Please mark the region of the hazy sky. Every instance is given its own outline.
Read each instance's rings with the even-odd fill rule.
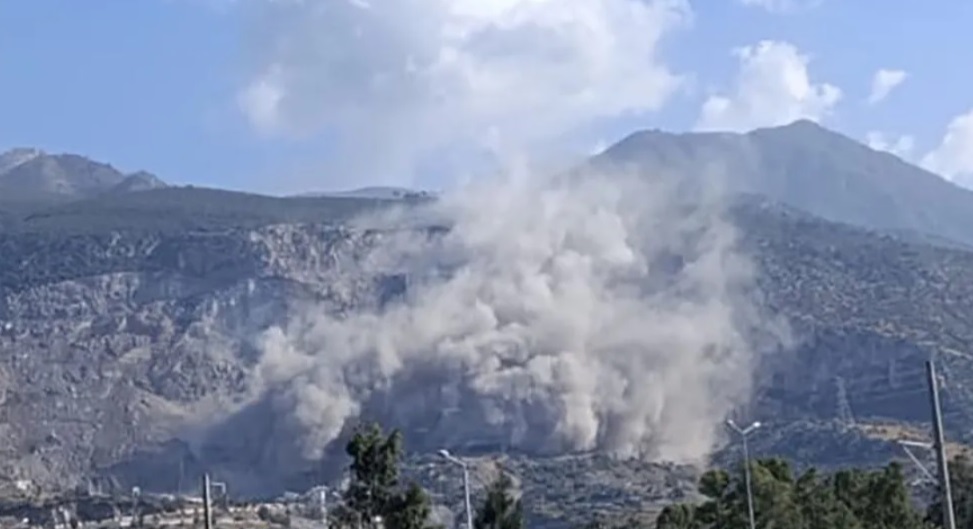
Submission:
[[[555,160],[580,156],[640,128],[687,130],[744,130],[809,118],[961,181],[973,182],[973,72],[963,58],[972,45],[973,2],[962,0],[709,0],[23,0],[0,0],[0,150],[20,146],[81,153],[128,170],[147,169],[169,181],[278,192],[387,183],[439,188],[489,151],[545,153]]]

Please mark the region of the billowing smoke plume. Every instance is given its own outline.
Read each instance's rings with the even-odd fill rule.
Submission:
[[[621,455],[684,461],[703,457],[712,447],[725,416],[748,399],[758,333],[766,330],[751,296],[752,269],[735,248],[735,233],[715,198],[696,197],[688,203],[661,179],[646,175],[597,175],[548,178],[519,173],[509,178],[479,182],[440,200],[425,210],[426,218],[449,227],[441,236],[415,229],[386,232],[362,264],[364,274],[405,273],[409,284],[405,297],[382,307],[338,315],[315,307],[263,335],[260,376],[278,408],[299,431],[308,458],[339,436],[348,423],[363,413],[394,417],[413,430],[435,431],[435,417],[448,416],[452,433],[466,437],[493,436],[509,447],[540,453],[600,449]],[[402,218],[369,219],[373,228],[402,225]]]
[[[512,171],[510,177],[479,181],[446,196],[424,210],[361,220],[380,235],[347,278],[406,277],[405,294],[390,303],[338,311],[328,304],[297,311],[285,325],[262,334],[257,388],[298,437],[305,457],[314,457],[360,415],[376,416],[421,434],[409,444],[455,445],[484,440],[511,448],[544,453],[600,449],[619,454],[688,461],[704,456],[715,441],[722,418],[748,399],[757,338],[765,327],[750,296],[751,268],[735,248],[735,231],[724,218],[718,197],[683,196],[661,175],[595,174],[544,179],[534,171]],[[249,80],[239,93],[239,104],[253,125],[264,133],[308,137],[333,134],[328,174],[331,184],[405,182],[431,160],[441,162],[444,154],[487,151],[503,162],[512,153],[530,152],[605,120],[658,111],[683,83],[660,57],[660,42],[693,17],[686,0],[251,0]],[[473,156],[460,156],[463,173]],[[423,222],[446,230],[422,230]]]

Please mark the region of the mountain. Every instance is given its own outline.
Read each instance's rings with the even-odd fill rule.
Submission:
[[[0,223],[6,214],[6,224],[0,224],[6,233],[34,234],[43,237],[52,232],[68,234],[98,235],[118,231],[129,233],[176,233],[209,232],[292,223],[340,223],[362,213],[398,202],[378,199],[319,197],[281,198],[209,188],[169,186],[136,193],[105,193],[94,198],[61,203],[0,204]]]
[[[73,203],[27,221],[27,228],[0,233],[0,333],[0,373],[3,384],[1,475],[26,475],[43,483],[71,483],[93,474],[109,474],[125,483],[158,489],[175,487],[179,465],[188,476],[204,465],[234,483],[238,493],[279,490],[295,479],[274,446],[285,446],[271,408],[252,406],[217,426],[204,449],[189,447],[199,442],[182,430],[184,419],[245,392],[253,362],[252,332],[285,321],[291,310],[311,302],[344,310],[371,306],[404,287],[397,277],[361,276],[354,263],[383,238],[381,231],[352,229],[341,220],[374,204],[347,199],[280,199],[220,191],[172,188],[130,195],[130,208],[109,207],[115,197]],[[755,257],[768,305],[792,321],[800,343],[790,355],[765,361],[756,413],[782,425],[838,419],[842,378],[847,381],[846,398],[856,421],[894,420],[905,424],[924,421],[928,407],[923,398],[898,389],[914,390],[915,380],[908,380],[929,356],[939,356],[950,373],[944,391],[950,414],[973,405],[967,385],[973,366],[965,350],[973,341],[973,326],[965,315],[973,312],[973,252],[916,243],[827,221],[759,199],[740,199],[732,214],[744,234],[743,245]],[[427,451],[447,443],[458,430],[450,421],[434,427],[435,408],[415,416],[410,447]],[[954,435],[969,431],[973,422],[962,418],[948,425]],[[97,219],[100,211],[112,222],[69,230]],[[158,224],[137,227],[148,218],[160,219]],[[286,210],[301,216],[278,217]],[[247,210],[251,223],[240,222]]]
[[[57,202],[95,197],[103,193],[126,192],[165,187],[165,183],[154,175],[141,171],[130,175],[124,174],[110,165],[73,154],[48,154],[37,149],[17,148],[0,155],[0,202]]]
[[[634,167],[649,174],[675,175],[679,178],[710,183],[715,179],[729,191],[758,194],[804,210],[826,219],[875,229],[912,232],[973,245],[973,192],[955,185],[934,174],[912,165],[889,153],[877,151],[810,121],[801,120],[785,126],[760,129],[745,134],[729,133],[694,133],[676,134],[654,130],[634,133],[595,157],[588,167],[601,168]]]
[[[7,171],[32,159],[43,155],[43,152],[38,149],[30,148],[15,148],[0,154],[0,174],[6,173]]]
[[[298,195],[300,197],[335,197],[358,198],[386,200],[421,199],[430,198],[434,195],[430,192],[398,187],[378,186],[371,186],[345,191],[309,193]]]
[[[419,268],[373,268],[389,240],[448,240],[452,227],[434,222],[372,226],[351,222],[363,212],[419,211],[426,201],[405,201],[383,195],[280,198],[197,187],[160,187],[141,175],[130,184],[141,192],[109,192],[126,180],[124,176],[88,198],[13,205],[0,201],[0,472],[0,482],[29,479],[51,490],[95,481],[114,483],[118,490],[174,491],[188,489],[205,469],[238,495],[261,496],[303,488],[329,477],[340,457],[308,462],[297,445],[295,417],[317,421],[324,404],[281,413],[297,392],[310,403],[337,397],[309,386],[299,391],[277,386],[262,359],[276,342],[284,367],[298,369],[302,378],[335,382],[359,378],[387,364],[380,351],[367,362],[331,371],[307,369],[306,359],[264,331],[275,326],[304,328],[323,345],[342,338],[339,330],[302,319],[299,315],[350,315],[393,308],[424,282],[450,272],[451,263],[425,263]],[[794,206],[826,207],[824,198],[811,195],[813,171],[767,160],[823,158],[846,180],[873,162],[847,161],[847,151],[897,166],[900,162],[805,123],[743,135],[678,135],[643,133],[632,138],[649,138],[644,154],[627,139],[591,163],[643,164],[646,179],[663,172],[690,174],[708,160],[737,160],[737,167],[766,172],[752,177],[737,171],[741,181],[769,186],[777,166],[781,199],[740,192],[726,211],[754,268],[760,298],[770,314],[787,321],[793,342],[759,356],[753,402],[740,411],[765,423],[750,443],[754,454],[781,454],[808,464],[879,463],[899,454],[888,436],[929,430],[922,362],[936,357],[941,370],[947,433],[952,441],[973,443],[973,354],[973,251],[951,236],[887,222],[877,213],[862,216],[859,226],[830,220]],[[410,472],[442,489],[442,472],[428,456],[443,446],[478,461],[500,458],[521,477],[540,517],[554,518],[649,507],[690,493],[692,472],[686,468],[636,462],[589,453],[511,450],[504,435],[528,441],[534,424],[549,427],[538,414],[530,424],[492,423],[486,418],[439,405],[455,397],[453,383],[431,376],[420,388],[370,400],[368,411],[404,429],[414,458]],[[852,204],[882,204],[870,191],[889,184],[867,175],[847,187],[855,197],[842,197],[834,188],[842,178],[817,175],[836,195],[834,214],[851,214]],[[936,187],[949,184],[909,166],[894,189]],[[478,324],[482,309],[473,301],[442,316]],[[3,159],[15,169],[45,156],[27,151]],[[834,145],[806,147],[793,135],[837,139]],[[673,244],[664,272],[684,266],[678,244]],[[732,443],[714,456],[728,462],[740,454]],[[443,319],[407,321],[421,331],[436,327]],[[520,233],[508,233],[512,248],[531,242]],[[494,265],[506,263],[510,248],[503,247]],[[401,403],[414,403],[406,413],[391,413]]]
[[[139,171],[126,176],[122,181],[108,189],[107,192],[116,193],[125,193],[143,191],[166,188],[168,185],[158,177],[150,173],[143,171]]]

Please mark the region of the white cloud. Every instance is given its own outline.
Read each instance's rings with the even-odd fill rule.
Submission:
[[[908,159],[914,148],[915,144],[914,138],[909,135],[903,135],[893,139],[888,138],[885,134],[879,131],[869,131],[866,136],[866,142],[869,147],[875,150],[888,152],[904,159]]]
[[[773,13],[791,13],[816,7],[823,1],[821,0],[739,0],[743,5],[749,7],[755,7],[762,8]]]
[[[937,173],[961,185],[973,188],[973,108],[969,111],[954,118],[949,124],[943,138],[938,146],[922,158],[921,164],[924,168]]]
[[[241,91],[238,97],[238,102],[245,111],[250,122],[259,130],[266,133],[274,133],[280,130],[280,108],[284,94],[279,74],[279,70],[271,68],[262,76],[254,81]]]
[[[808,69],[809,58],[790,43],[765,40],[756,45],[735,49],[734,54],[740,59],[740,67],[732,93],[725,95],[712,95],[704,103],[696,128],[702,130],[723,130],[744,131],[761,127],[783,125],[799,119],[807,119],[818,121],[830,113],[841,97],[841,89],[827,83],[814,84],[809,78]]]
[[[668,33],[692,20],[687,0],[361,0],[251,0],[244,4],[250,31],[247,40],[251,73],[237,100],[252,125],[265,133],[303,137],[329,131],[340,137],[340,169],[364,174],[365,178],[401,181],[400,174],[411,172],[421,158],[436,149],[468,145],[519,148],[579,128],[596,119],[658,110],[681,85],[682,80],[657,57],[657,45]]]
[[[880,69],[875,74],[873,78],[870,94],[867,100],[868,104],[875,104],[885,99],[893,89],[900,85],[907,78],[907,72],[900,70]]]

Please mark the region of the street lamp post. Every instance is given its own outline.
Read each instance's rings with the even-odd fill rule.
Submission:
[[[454,456],[446,449],[439,450],[439,455],[448,461],[461,467],[463,471],[464,484],[465,504],[467,523],[467,529],[473,529],[473,525],[471,503],[468,466],[466,462]]]
[[[324,528],[328,529],[329,524],[327,496],[332,491],[327,485],[320,485],[316,487],[317,495],[317,506],[323,521]]]
[[[742,440],[744,455],[744,464],[745,484],[747,497],[748,507],[749,525],[750,529],[756,529],[751,481],[750,462],[750,458],[748,449],[747,436],[761,426],[761,422],[755,422],[745,428],[741,428],[731,419],[726,422],[730,428],[739,434]]]

